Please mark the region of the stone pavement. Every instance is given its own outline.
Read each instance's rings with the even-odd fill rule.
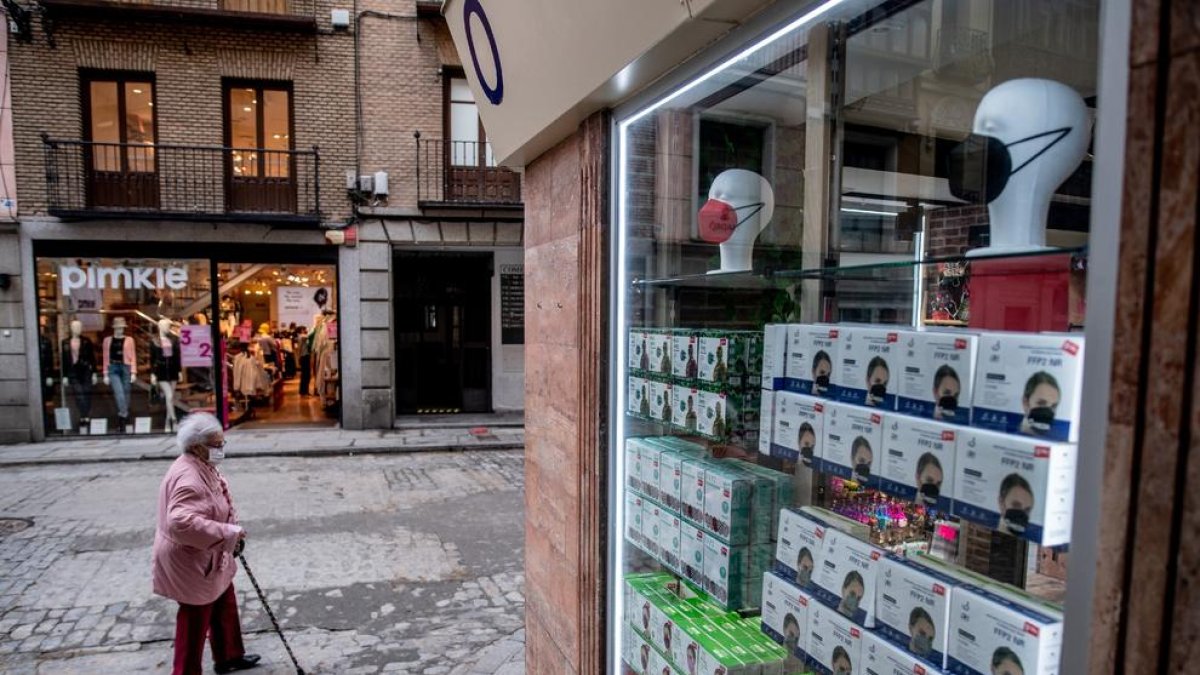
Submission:
[[[419,673],[431,675],[519,674],[524,672],[523,455],[521,451],[469,451],[336,457],[233,457],[222,465],[249,536],[246,555],[302,666],[310,673]],[[161,462],[107,462],[9,467],[0,472],[0,518],[28,518],[34,525],[19,532],[0,527],[0,673],[67,673],[166,672],[171,659],[175,603],[151,594],[148,568],[157,490],[166,465]],[[235,579],[248,650],[265,656],[260,673],[291,673],[290,663],[243,571]]]
[[[325,456],[361,453],[404,453],[416,451],[447,451],[513,449],[524,447],[524,429],[520,426],[465,427],[457,426],[407,427],[390,430],[351,431],[333,428],[327,429],[246,430],[232,429],[227,433],[229,456],[283,457],[292,456]],[[83,437],[24,444],[0,445],[0,466],[39,464],[100,462],[113,460],[174,459],[178,454],[172,435]]]

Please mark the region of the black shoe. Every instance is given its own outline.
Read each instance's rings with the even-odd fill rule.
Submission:
[[[219,663],[214,665],[216,673],[221,674],[242,670],[246,670],[257,667],[262,656],[254,654],[245,654],[240,658]]]

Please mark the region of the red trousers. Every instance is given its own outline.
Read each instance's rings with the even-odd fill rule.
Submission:
[[[231,583],[224,593],[212,603],[205,605],[189,605],[180,603],[177,618],[174,652],[174,662],[173,675],[202,675],[202,659],[206,635],[210,638],[212,655],[215,663],[238,659],[245,655],[234,588]]]

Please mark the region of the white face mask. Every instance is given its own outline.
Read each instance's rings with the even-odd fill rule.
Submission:
[[[225,457],[225,451],[223,447],[220,448],[208,446],[208,462],[213,465],[219,464]]]

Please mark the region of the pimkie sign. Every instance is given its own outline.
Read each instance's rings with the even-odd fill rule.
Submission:
[[[188,283],[188,273],[186,267],[106,267],[92,266],[84,268],[71,265],[60,267],[59,276],[62,296],[70,296],[73,290],[82,289],[90,289],[163,290],[167,289],[182,290],[186,288]]]

